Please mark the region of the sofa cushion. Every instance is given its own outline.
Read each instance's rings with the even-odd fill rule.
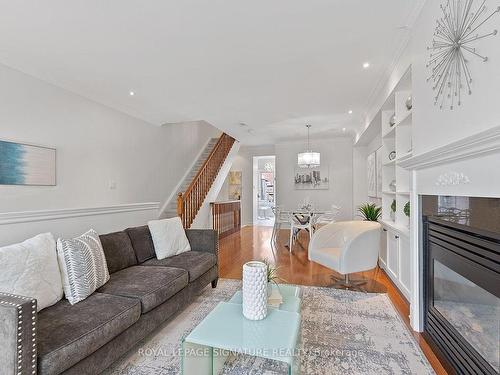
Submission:
[[[0,247],[0,291],[2,292],[34,298],[37,300],[37,309],[40,310],[54,304],[63,298],[63,289],[60,270],[58,263],[56,249],[56,244],[52,234],[51,233],[40,234],[21,243],[4,247]]]
[[[133,247],[127,232],[122,231],[118,232],[101,235],[100,238],[107,262],[109,273],[113,273],[123,269],[137,264],[137,261]]]
[[[67,239],[59,238],[57,241],[57,251],[59,264],[61,272],[64,293],[66,298],[71,304],[75,304],[90,296],[95,290],[106,283],[109,279],[109,273],[105,256],[99,236],[95,230],[91,229],[80,236],[72,239]]]
[[[180,217],[175,217],[171,218],[158,220],[152,220],[147,223],[153,240],[156,257],[159,259],[167,258],[191,250],[190,244],[187,237]]]
[[[138,262],[141,263],[147,260],[155,257],[155,253],[154,246],[152,239],[151,234],[147,225],[144,226],[136,227],[126,229],[125,231],[128,235],[130,239],[136,255]]]
[[[109,281],[97,291],[104,293],[139,299],[141,302],[143,314],[151,310],[167,300],[188,285],[188,273],[183,269],[168,267],[156,267],[134,266],[122,270],[112,274]]]
[[[105,294],[95,293],[73,306],[66,300],[61,300],[56,304],[41,311],[38,315],[38,323],[37,342],[39,374],[57,374],[69,368],[95,351],[120,334],[137,321],[141,313],[141,307],[138,300]]]
[[[189,283],[195,280],[210,269],[217,263],[217,259],[215,255],[210,253],[194,251],[192,250],[187,252],[167,258],[159,260],[158,258],[151,259],[143,263],[142,266],[163,266],[180,268],[187,271],[189,275]]]

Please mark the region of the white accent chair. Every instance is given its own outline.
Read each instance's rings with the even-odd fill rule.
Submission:
[[[364,221],[347,221],[345,222],[337,222],[328,224],[322,227],[315,232],[309,244],[308,253],[309,260],[314,261],[345,276],[341,279],[331,276],[335,281],[333,286],[342,288],[362,290],[360,286],[366,283],[366,280],[353,281],[349,279],[349,274],[369,270],[376,267],[379,255],[380,247],[381,226],[378,222]]]

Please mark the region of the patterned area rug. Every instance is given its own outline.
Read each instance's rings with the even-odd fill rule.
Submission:
[[[404,324],[386,294],[368,294],[327,288],[305,287],[302,288],[302,327],[300,348],[300,373],[309,375],[332,374],[433,374],[434,372],[411,334]],[[241,286],[241,280],[219,280],[219,285],[215,290],[208,286],[195,301],[172,320],[159,329],[157,333],[144,340],[108,370],[106,374],[154,375],[181,374],[179,351],[181,338],[187,335],[219,302],[228,300]],[[242,355],[229,357],[223,370],[223,374],[286,374],[286,368],[278,362]]]

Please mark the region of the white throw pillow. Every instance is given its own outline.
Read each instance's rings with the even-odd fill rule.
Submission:
[[[73,305],[89,296],[97,289],[106,283],[110,277],[104,252],[97,232],[92,229],[80,236],[73,239],[65,239],[59,238],[57,241],[57,253],[62,275],[64,293],[69,302]]]
[[[53,235],[49,233],[40,234],[21,243],[0,248],[0,291],[13,294],[29,297],[36,298],[38,311],[54,304],[63,298],[63,290],[61,276],[56,254],[56,244]]]
[[[148,226],[151,233],[156,255],[159,260],[191,250],[189,242],[186,235],[180,217],[176,217],[174,218],[149,221]]]

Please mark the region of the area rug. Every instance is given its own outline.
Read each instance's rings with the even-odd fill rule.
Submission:
[[[395,310],[387,295],[383,294],[354,292],[327,288],[302,286],[302,326],[299,350],[300,373],[309,375],[332,374],[434,374],[433,370],[413,337]],[[207,287],[193,303],[155,333],[140,343],[120,360],[107,370],[105,374],[136,375],[168,375],[181,373],[179,351],[181,339],[187,335],[220,301],[227,301],[241,286],[241,281],[221,279],[216,289]],[[267,374],[286,374],[286,368],[279,362],[242,355],[234,355],[227,360],[223,374]]]

